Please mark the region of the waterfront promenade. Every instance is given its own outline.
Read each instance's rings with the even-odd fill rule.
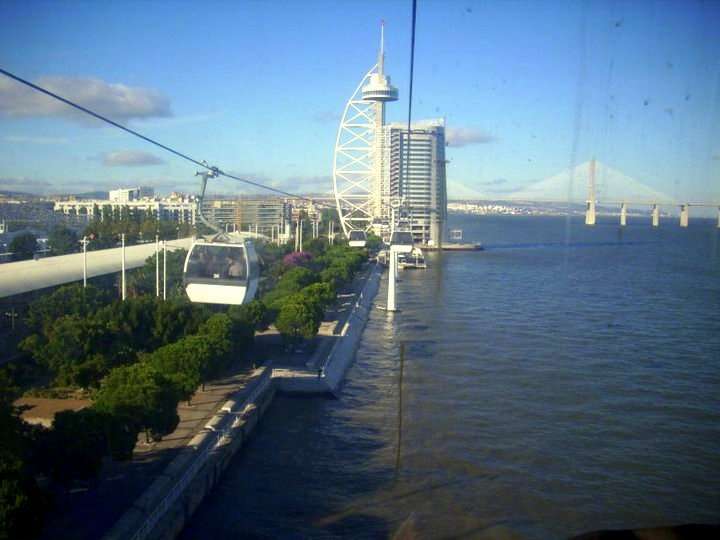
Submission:
[[[204,391],[199,389],[189,405],[183,401],[178,407],[180,421],[175,431],[159,441],[148,444],[140,441],[135,447],[132,462],[106,462],[98,479],[84,488],[77,487],[64,494],[58,493],[56,505],[48,517],[46,526],[41,537],[48,540],[60,537],[76,540],[87,540],[100,538],[121,516],[164,469],[177,454],[219,409],[229,396],[243,387],[251,372],[246,364],[239,364],[232,367],[225,377],[206,384]]]
[[[41,539],[57,538],[58,531],[63,531],[63,537],[81,540],[101,538],[134,503],[178,454],[221,408],[230,396],[243,388],[252,374],[252,365],[267,365],[279,370],[314,377],[340,334],[367,279],[372,266],[366,263],[355,279],[338,293],[337,302],[326,313],[317,337],[302,347],[287,351],[283,345],[281,337],[274,327],[257,334],[254,346],[249,353],[250,362],[236,363],[224,377],[206,384],[205,390],[199,389],[189,405],[182,401],[178,407],[179,423],[175,431],[161,440],[147,444],[142,434],[135,449],[132,462],[107,462],[97,480],[85,487],[76,487],[65,493],[58,493],[57,503],[51,512]]]
[[[335,355],[337,346],[351,327],[354,334],[361,333],[366,319],[357,317],[360,301],[371,279],[379,270],[374,263],[367,262],[351,283],[338,293],[335,305],[329,309],[312,344],[312,348],[305,352],[288,355],[273,360],[273,378],[280,392],[296,394],[312,394],[335,393],[354,354],[354,348],[360,335],[353,335],[353,345],[339,355]],[[365,298],[366,310],[372,303],[372,298]],[[328,378],[329,364],[333,364],[332,377]],[[334,362],[334,356],[342,357],[340,362]]]

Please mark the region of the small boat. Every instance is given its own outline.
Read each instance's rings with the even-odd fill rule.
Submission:
[[[400,269],[426,269],[427,267],[423,253],[421,249],[417,247],[414,247],[410,253],[402,253],[398,255],[398,265]]]
[[[387,249],[383,249],[378,252],[377,257],[378,262],[386,267],[389,263],[389,252]]]

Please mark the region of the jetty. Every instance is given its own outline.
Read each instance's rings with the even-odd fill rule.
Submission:
[[[481,243],[446,243],[439,246],[433,245],[422,245],[420,246],[423,251],[480,251],[485,250]]]

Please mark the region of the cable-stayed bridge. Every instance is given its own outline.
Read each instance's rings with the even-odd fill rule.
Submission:
[[[614,206],[619,208],[620,226],[627,225],[629,207],[646,207],[650,209],[652,227],[660,226],[660,208],[679,208],[679,223],[681,227],[688,227],[691,207],[708,208],[717,208],[717,226],[720,227],[720,202],[707,202],[687,200],[679,200],[639,182],[623,173],[593,159],[587,162],[521,189],[487,199],[518,203],[585,204],[585,224],[595,226],[598,207]]]

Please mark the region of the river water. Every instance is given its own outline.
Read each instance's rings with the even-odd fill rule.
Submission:
[[[250,444],[237,455],[215,491],[200,507],[181,538],[387,538],[403,525],[419,538],[560,538],[594,529],[639,527],[696,522],[720,522],[720,233],[710,221],[692,220],[687,230],[667,221],[656,230],[638,219],[622,230],[613,217],[587,229],[578,218],[450,215],[450,227],[463,228],[465,241],[483,241],[486,251],[428,255],[428,270],[400,272],[397,314],[374,310],[340,399],[277,398]],[[405,343],[401,444],[398,461],[398,395],[400,343]],[[385,304],[383,286],[375,303]]]

